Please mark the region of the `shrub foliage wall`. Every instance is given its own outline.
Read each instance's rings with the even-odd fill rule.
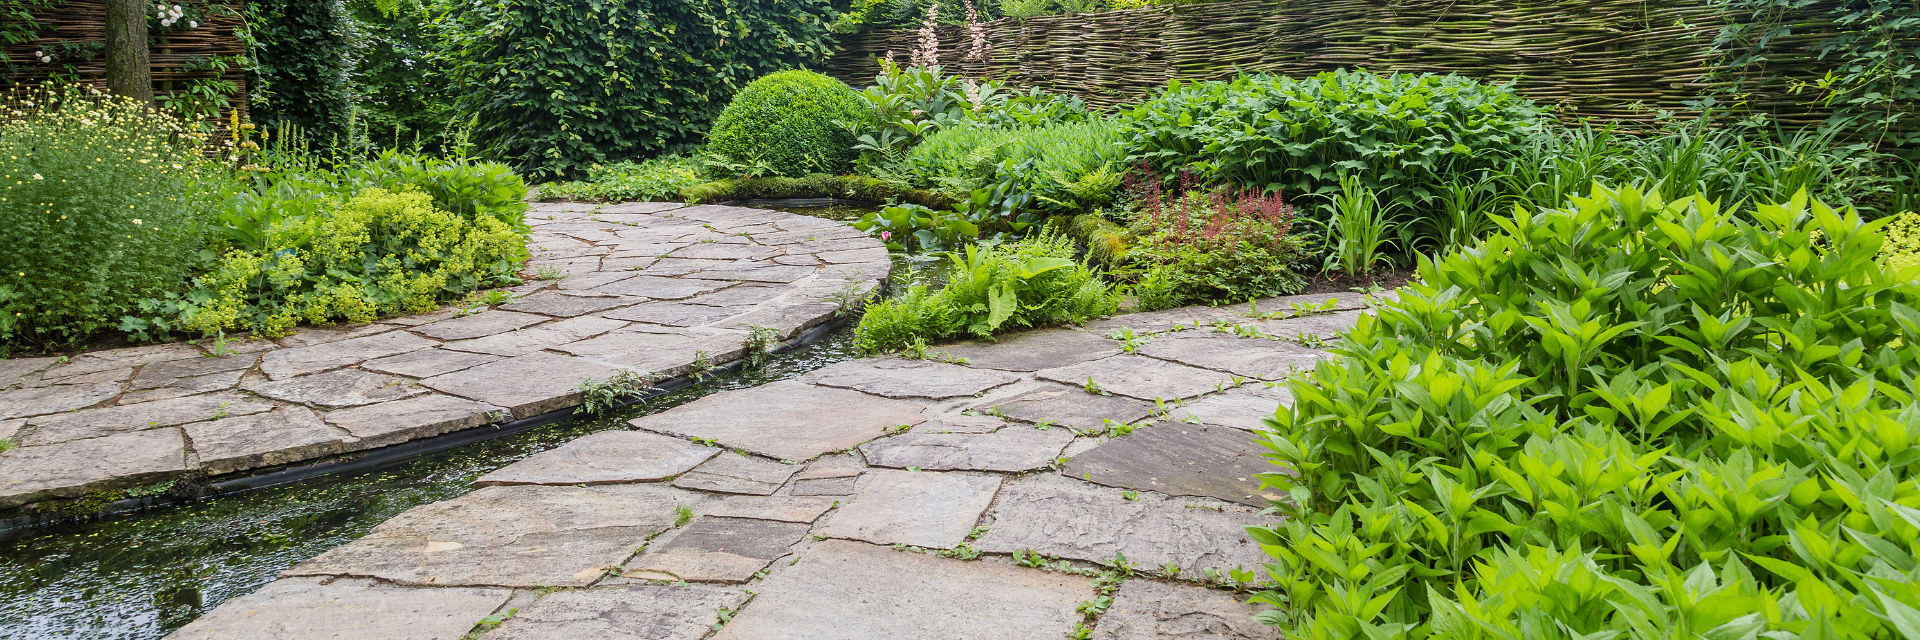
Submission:
[[[827,0],[612,0],[605,2],[552,2],[544,0],[506,0],[464,7],[452,16],[449,53],[463,111],[478,116],[472,139],[486,141],[488,154],[515,160],[526,171],[540,177],[576,173],[596,163],[654,154],[697,142],[739,88],[765,73],[821,61],[829,51],[824,17],[830,13]]]

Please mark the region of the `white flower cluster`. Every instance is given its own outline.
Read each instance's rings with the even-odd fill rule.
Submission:
[[[51,63],[53,59],[50,55],[45,54],[42,50],[36,50],[33,55],[36,58],[43,63]]]
[[[159,24],[163,27],[169,27],[181,21],[184,16],[184,11],[180,4],[168,5],[163,3],[156,5],[156,13],[159,18]],[[197,21],[188,21],[189,28],[197,28],[199,25]]]

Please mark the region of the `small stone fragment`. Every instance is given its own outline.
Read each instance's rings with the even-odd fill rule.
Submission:
[[[1106,429],[1107,421],[1124,424],[1138,421],[1151,415],[1156,405],[1151,402],[1118,396],[1106,396],[1090,393],[1081,388],[1056,385],[1047,386],[1006,400],[985,403],[975,407],[976,411],[995,413],[1006,418],[1036,424],[1042,423],[1068,428],[1085,433],[1100,433]]]
[[[188,424],[184,428],[200,462],[200,468],[211,476],[254,468],[295,462],[343,452],[343,440],[334,430],[326,426],[311,410],[304,407],[286,407],[268,412]]]
[[[673,534],[670,540],[649,547],[627,570],[668,574],[688,582],[746,583],[774,560],[788,554],[791,546],[805,537],[810,529],[809,524],[753,519],[741,519],[708,516],[699,519]]]
[[[881,467],[914,468],[929,470],[961,470],[1018,472],[1041,468],[1053,463],[1073,437],[1072,432],[1064,428],[1039,429],[1027,426],[1011,426],[991,433],[977,434],[923,432],[924,424],[911,432],[870,442],[860,447],[870,465]]]
[[[779,489],[800,467],[775,461],[749,456],[729,453],[717,456],[675,480],[672,484],[677,487],[725,493],[769,496]]]
[[[720,620],[720,610],[737,610],[750,597],[745,591],[694,585],[623,584],[580,590],[559,591],[544,596],[493,631],[480,637],[484,640],[583,640],[587,639],[680,640],[698,640],[705,637]]]
[[[1197,586],[1137,579],[1125,581],[1105,613],[1100,616],[1094,639],[1101,640],[1281,640],[1285,637],[1277,628],[1256,622],[1253,616],[1264,608],[1250,603],[1234,593]]]
[[[857,495],[828,521],[822,533],[831,537],[859,540],[880,544],[903,544],[928,548],[949,549],[961,544],[990,504],[1001,483],[999,477],[880,470]]]
[[[768,496],[734,496],[725,498],[709,508],[708,515],[714,517],[746,518],[801,523],[811,523],[837,503],[834,499],[823,497]]]
[[[408,379],[356,369],[342,369],[253,385],[249,390],[259,395],[279,400],[325,408],[342,408],[369,404],[420,395],[427,392]]]

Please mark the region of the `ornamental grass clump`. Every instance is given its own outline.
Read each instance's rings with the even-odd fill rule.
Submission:
[[[192,126],[167,112],[130,100],[75,88],[9,92],[0,98],[0,228],[6,235],[0,246],[0,351],[8,345],[68,345],[118,325],[124,315],[139,313],[139,302],[182,290],[200,247],[208,220],[230,187],[219,168],[205,158]]]
[[[1419,277],[1335,344],[1335,355],[1288,385],[1297,402],[1278,410],[1261,439],[1283,470],[1265,479],[1288,492],[1283,521],[1248,532],[1274,558],[1258,600],[1280,608],[1262,615],[1297,638],[1898,638],[1920,632],[1920,350],[1920,284],[1880,267],[1881,225],[1804,196],[1739,212],[1695,196],[1668,201],[1657,193],[1598,187],[1564,206],[1497,219],[1498,233],[1418,266]]]

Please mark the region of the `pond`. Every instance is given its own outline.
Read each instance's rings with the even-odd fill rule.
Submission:
[[[670,408],[708,394],[794,377],[826,365],[856,357],[848,331],[842,329],[815,343],[777,354],[763,370],[724,375],[639,404],[619,416],[556,423],[410,460],[384,470],[320,478],[104,520],[55,526],[0,543],[0,639],[78,638],[127,640],[160,638],[226,600],[253,591],[288,567],[360,536],[379,523],[413,506],[455,497],[471,490],[468,482],[492,470],[592,432],[625,427],[626,419]]]

